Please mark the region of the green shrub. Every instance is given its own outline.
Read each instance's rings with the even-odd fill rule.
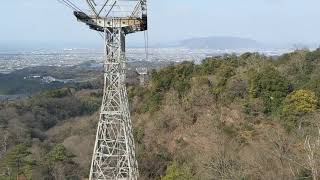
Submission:
[[[224,91],[225,93],[227,81],[233,76],[235,75],[235,71],[234,67],[231,66],[223,62],[217,71],[216,76],[216,82],[214,86],[211,90],[211,93],[214,95],[216,100],[218,100],[220,96]]]
[[[319,75],[316,77],[312,78],[302,86],[302,89],[308,89],[312,91],[316,94],[318,100],[319,98],[320,100],[320,77]],[[318,101],[318,107],[320,104],[319,105],[320,101]]]
[[[284,102],[284,106],[283,111],[287,114],[302,115],[316,111],[318,100],[314,92],[309,90],[298,90],[293,92],[287,96]]]
[[[240,59],[245,60],[250,59],[248,58],[259,56],[259,54],[255,53],[247,52],[242,54],[241,53]]]
[[[303,116],[309,113],[311,113],[315,111],[317,107],[318,100],[314,92],[313,92],[309,90],[297,90],[288,95],[284,101],[284,103],[282,115],[282,120],[285,126],[289,131],[297,127],[297,126],[301,127],[304,121],[303,120]]]
[[[192,177],[186,168],[182,167],[179,166],[177,162],[174,161],[171,165],[167,167],[166,174],[165,176],[160,179],[163,180],[191,180],[192,178]]]
[[[3,158],[3,162],[1,164],[0,162],[1,167],[0,170],[8,172],[6,174],[10,175],[11,176],[7,178],[9,179],[16,179],[17,176],[24,177],[30,180],[32,172],[32,168],[36,165],[35,161],[31,160],[30,157],[30,153],[27,146],[23,144],[21,144],[15,146],[8,151]]]
[[[54,164],[56,162],[69,162],[73,159],[70,159],[74,156],[69,152],[67,150],[62,144],[56,144],[48,154],[46,158],[47,163],[52,164]]]
[[[315,61],[320,60],[320,49],[315,50],[317,51],[312,51],[307,53],[306,58],[306,60],[311,61]]]
[[[62,98],[67,96],[71,96],[72,94],[72,92],[70,88],[60,88],[62,89],[57,89],[48,91],[45,93],[46,97],[53,98]]]
[[[227,64],[223,63],[219,68],[216,75],[219,80],[217,81],[219,81],[219,85],[223,86],[224,84],[225,86],[226,81],[230,78],[235,75],[235,68]]]
[[[81,110],[82,112],[80,113],[85,114],[91,114],[98,111],[101,105],[101,99],[96,97],[92,97],[90,96],[88,97],[84,97],[80,99],[82,106],[82,110]]]
[[[148,90],[144,90],[133,88],[129,90],[129,95],[130,99],[137,95],[141,99],[143,103],[142,108],[142,112],[155,112],[159,110],[160,106],[165,94],[168,90],[173,89],[179,93],[180,98],[185,95],[185,94],[191,87],[190,83],[192,75],[195,65],[191,62],[186,62],[173,66],[173,65],[165,68],[159,71],[152,71],[151,76],[151,86]]]
[[[165,91],[171,88],[174,84],[180,80],[189,79],[190,79],[194,70],[194,64],[191,62],[184,62],[182,63],[177,65],[173,65],[160,70],[161,71],[154,71],[151,73],[151,77],[152,83],[154,86],[155,90],[160,91]]]
[[[198,71],[199,71],[198,73],[202,75],[211,75],[216,73],[216,71],[220,66],[222,62],[221,60],[218,60],[218,58],[208,58],[204,60],[203,60],[201,65],[199,66]]]
[[[281,118],[283,124],[288,131],[290,131],[295,128],[299,126],[300,127],[303,125],[304,121],[304,116],[315,111],[317,107],[318,100],[314,92],[313,92],[309,90],[297,90],[288,95],[284,101],[284,105],[283,105]]]
[[[47,169],[49,176],[55,177],[59,177],[59,179],[80,179],[80,177],[79,166],[71,159],[75,156],[67,150],[62,144],[56,144],[45,157],[45,166]]]
[[[249,90],[249,94],[254,98],[260,97],[264,100],[265,108],[264,112],[267,113],[273,112],[277,112],[282,103],[282,102],[289,92],[290,86],[289,82],[283,77],[280,74],[275,68],[268,66],[262,71],[258,73],[254,73],[254,71],[251,71],[251,81]]]

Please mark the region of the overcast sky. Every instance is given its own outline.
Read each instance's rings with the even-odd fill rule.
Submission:
[[[320,43],[320,9],[320,0],[149,0],[149,29],[150,43],[155,44],[161,42],[169,42],[194,37],[217,36],[231,36],[255,39],[262,42],[275,43]],[[34,47],[90,47],[94,46],[99,47],[101,44],[101,38],[95,33],[82,24],[77,22],[73,16],[72,11],[54,0],[2,0],[0,7],[0,13],[1,17],[0,24],[0,44],[9,46],[8,47],[32,45]],[[130,44],[134,44],[144,37],[140,34],[128,36],[128,40]]]

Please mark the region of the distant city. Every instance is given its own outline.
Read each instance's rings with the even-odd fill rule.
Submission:
[[[103,51],[95,49],[64,49],[60,50],[40,50],[25,52],[8,53],[4,52],[0,52],[0,73],[7,73],[29,67],[44,66],[74,66],[89,61],[93,61],[99,64],[102,64],[103,56]],[[182,48],[175,47],[173,48],[150,48],[147,50],[148,58],[146,55],[146,48],[129,48],[127,51],[127,57],[129,62],[143,61],[158,62],[172,62],[193,61],[196,63],[200,63],[204,58],[218,55],[234,53],[238,55],[247,52],[258,52],[270,56],[274,56],[293,51],[293,49],[259,49],[261,50],[253,49],[221,49],[223,50],[215,49],[204,49]]]

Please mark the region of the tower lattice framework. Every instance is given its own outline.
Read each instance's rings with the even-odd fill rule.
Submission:
[[[99,122],[97,132],[90,173],[90,179],[95,179],[136,180],[138,176],[138,167],[135,155],[134,141],[132,133],[132,128],[125,82],[126,76],[125,40],[125,34],[122,28],[115,28],[111,31],[105,28],[105,48],[104,79],[105,84]]]
[[[126,78],[125,36],[128,34],[147,30],[147,7],[146,0],[85,0],[87,7],[89,7],[89,11],[85,12],[69,0],[63,0],[65,5],[74,9],[74,14],[79,21],[84,23],[90,27],[90,29],[97,31],[103,35],[105,44],[104,61],[104,84],[102,104],[100,112],[100,117],[97,130],[89,178],[91,180],[137,180],[139,175],[138,170],[138,164],[135,155],[135,146],[132,131],[132,124],[130,116],[126,86],[125,82]]]

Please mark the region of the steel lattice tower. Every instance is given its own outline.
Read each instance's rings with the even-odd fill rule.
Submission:
[[[86,0],[92,15],[88,15],[82,11],[75,11],[74,14],[78,20],[86,24],[92,29],[103,33],[105,44],[104,69],[104,84],[103,97],[95,144],[92,159],[90,174],[89,180],[137,180],[139,174],[137,161],[135,155],[135,148],[132,130],[132,125],[130,115],[126,86],[125,82],[126,76],[125,38],[126,34],[147,30],[147,9],[146,0]]]

